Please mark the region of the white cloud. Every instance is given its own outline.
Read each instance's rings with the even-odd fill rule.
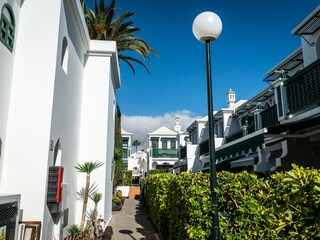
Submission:
[[[122,115],[121,120],[121,124],[123,129],[133,134],[133,139],[138,139],[141,143],[139,149],[143,148],[144,144],[147,134],[154,131],[162,126],[165,126],[173,130],[175,117],[179,117],[182,130],[183,132],[195,119],[202,118],[202,116],[197,115],[192,112],[188,110],[181,110],[179,111],[166,113],[160,116],[132,116]]]

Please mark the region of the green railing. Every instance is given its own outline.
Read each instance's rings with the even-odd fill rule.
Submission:
[[[270,127],[279,124],[277,112],[277,105],[274,105],[264,110],[260,113],[261,115],[262,123],[262,127]]]
[[[248,133],[249,134],[253,133],[254,131],[255,133],[255,126],[253,125],[251,125],[247,127]]]
[[[243,130],[240,130],[230,135],[225,137],[225,142],[228,143],[229,143],[238,139],[244,136],[243,134]],[[251,134],[251,133],[255,132],[255,127],[254,125],[251,125],[247,126],[247,134]]]
[[[183,159],[187,157],[187,146],[185,146],[181,148],[180,151],[180,159]]]
[[[209,143],[210,142],[206,141],[204,142],[203,142],[199,144],[200,154],[201,155],[208,153],[209,153]]]
[[[241,130],[238,131],[225,137],[225,142],[228,143],[238,139],[242,137],[243,137],[243,131]]]
[[[287,80],[284,84],[286,88],[287,98],[288,114],[292,114],[320,104],[320,59],[319,59],[308,66]]]
[[[153,148],[151,154],[152,158],[177,158],[178,156],[178,149],[157,149]]]

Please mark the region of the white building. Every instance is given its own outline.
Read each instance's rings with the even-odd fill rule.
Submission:
[[[122,161],[123,159],[124,170],[128,170],[128,158],[129,158],[131,154],[132,138],[133,134],[128,132],[123,129],[121,129],[122,140],[123,146],[123,154]]]
[[[180,149],[180,160],[175,164],[175,168],[180,169],[176,172],[189,171],[196,172],[201,171],[206,172],[209,168],[209,155],[207,151],[208,149],[208,116],[200,119],[196,119],[186,130],[189,136],[189,140],[186,145]],[[215,147],[218,148],[223,144],[224,136],[228,134],[230,127],[231,122],[229,120],[230,117],[235,111],[239,106],[245,102],[245,100],[241,100],[236,103],[236,97],[235,92],[230,89],[227,94],[227,99],[228,107],[221,109],[218,111],[214,111],[215,131]]]
[[[148,169],[147,164],[147,154],[144,152],[139,150],[139,151],[136,152],[130,155],[130,156],[128,159],[128,170],[130,170],[132,171],[133,181],[135,183],[139,183],[139,179],[145,177],[145,173],[146,173]]]
[[[178,133],[164,126],[163,126],[153,132],[147,134],[147,137],[145,143],[144,149],[147,149],[149,159],[148,160],[149,163],[148,168],[149,170],[154,169],[168,169],[173,168],[174,163],[178,160],[178,143],[179,137]]]
[[[77,163],[92,161],[101,161],[105,165],[92,173],[92,181],[97,183],[104,200],[99,205],[99,214],[107,223],[111,217],[112,177],[112,165],[114,140],[115,92],[120,86],[119,66],[115,42],[99,41],[90,40],[79,0],[61,0],[51,1],[29,0],[0,0],[1,19],[0,50],[0,186],[0,192],[3,196],[8,193],[21,194],[22,221],[40,221],[42,225],[41,230],[41,239],[51,239],[65,235],[66,228],[71,224],[80,222],[82,202],[76,201],[76,192],[85,184],[85,174],[77,173],[74,167]],[[50,166],[62,166],[64,170],[62,186],[62,202],[55,206],[47,204],[47,193],[48,171]]]
[[[304,19],[292,32],[301,38],[301,46],[269,71],[264,81],[268,83],[267,87],[247,101],[237,104],[230,102],[233,91],[227,93],[229,106],[234,110],[222,109],[214,114],[216,141],[215,162],[218,170],[239,171],[244,169],[260,173],[278,170],[282,171],[291,169],[291,164],[295,163],[301,166],[320,168],[320,76],[320,22],[319,18],[320,10],[320,5]],[[209,150],[207,138],[208,130],[205,128],[195,155],[202,163],[202,168],[198,169],[204,172],[209,170]],[[199,137],[196,133],[196,123],[188,128],[191,140],[194,136]],[[182,158],[181,162],[188,158],[187,154],[180,154]]]

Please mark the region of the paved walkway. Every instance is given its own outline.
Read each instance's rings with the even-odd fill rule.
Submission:
[[[112,240],[157,240],[156,234],[151,222],[147,220],[147,215],[142,205],[139,200],[139,196],[136,196],[136,199],[125,199],[124,205],[120,211],[113,211],[112,214],[113,214],[109,224],[113,229],[113,233]]]

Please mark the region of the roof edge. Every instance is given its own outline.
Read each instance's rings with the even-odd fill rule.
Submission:
[[[298,35],[297,34],[310,20],[316,16],[319,11],[320,13],[320,5],[315,9],[301,22],[290,32],[294,35]]]

